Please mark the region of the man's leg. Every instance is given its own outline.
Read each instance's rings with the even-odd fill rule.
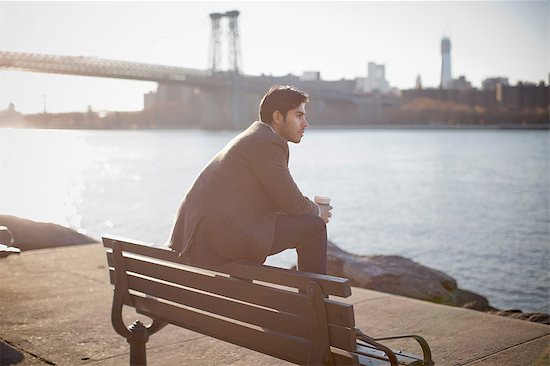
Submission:
[[[327,274],[327,236],[326,225],[322,218],[314,215],[295,216],[284,214],[278,214],[276,217],[274,241],[271,248],[270,255],[275,254],[290,248],[296,248],[298,256],[298,270],[323,274]]]

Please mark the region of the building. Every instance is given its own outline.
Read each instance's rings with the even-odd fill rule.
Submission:
[[[548,109],[550,104],[549,98],[550,92],[550,87],[542,81],[538,84],[523,82],[519,82],[514,86],[497,84],[495,89],[485,88],[481,90],[474,88],[468,88],[464,89],[454,88],[444,89],[438,88],[416,89],[404,90],[402,94],[402,103],[408,103],[419,98],[425,98],[443,102],[451,102],[472,107],[481,107],[487,110],[495,110],[503,108],[509,111],[520,111],[534,109],[538,108],[543,109]],[[465,87],[470,83],[464,80]],[[461,78],[455,80],[461,80]]]
[[[486,79],[482,81],[482,89],[485,90],[496,90],[498,85],[505,86],[509,86],[509,83],[508,78],[504,77],[492,77]]]
[[[321,79],[320,71],[304,71],[300,79],[302,80],[309,81],[320,81]]]
[[[377,64],[373,62],[368,62],[367,78],[357,78],[357,87],[358,91],[368,93],[372,92],[377,91],[383,94],[387,94],[392,90],[388,82],[385,78],[385,64]]]
[[[451,85],[453,79],[451,69],[451,58],[450,54],[451,50],[451,43],[449,38],[444,37],[441,42],[441,55],[442,59],[441,70],[441,74],[440,87],[443,89],[450,89]]]
[[[464,77],[466,76],[461,75],[458,79],[453,79],[448,83],[448,87],[445,89],[460,90],[462,91],[472,89],[471,83]]]
[[[422,89],[422,83],[421,76],[422,75],[418,74],[415,82],[415,89],[419,90]]]
[[[15,107],[14,103],[9,103],[7,110],[0,110],[0,127],[18,127],[22,126],[23,121],[23,117],[22,113],[18,112]]]

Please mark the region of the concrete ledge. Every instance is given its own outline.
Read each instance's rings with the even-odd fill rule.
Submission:
[[[11,357],[16,365],[128,365],[128,343],[114,332],[110,323],[110,310],[113,290],[109,283],[104,249],[99,243],[24,252],[19,255],[0,259],[0,326],[1,357]],[[354,304],[357,326],[371,336],[377,336],[416,333],[425,337],[430,344],[436,365],[548,365],[550,326],[486,314],[470,310],[450,307],[368,290],[353,288],[353,295],[346,300]],[[169,326],[151,338],[148,344],[148,360],[150,365],[286,365],[286,362],[183,329]],[[392,343],[391,347],[419,353],[418,349],[413,342]],[[138,318],[148,322],[147,318],[128,311],[125,317],[129,322]],[[0,365],[8,364],[8,360],[1,360]]]

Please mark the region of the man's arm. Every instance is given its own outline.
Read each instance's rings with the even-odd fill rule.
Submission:
[[[285,142],[273,138],[266,141],[259,147],[254,158],[254,162],[252,168],[257,178],[276,203],[279,210],[289,214],[296,215],[312,214],[317,215],[321,212],[317,205],[302,194],[293,179],[287,165],[287,155],[288,147]]]

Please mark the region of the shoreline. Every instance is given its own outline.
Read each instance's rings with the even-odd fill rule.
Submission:
[[[309,128],[314,130],[333,129],[354,129],[421,130],[550,130],[550,122],[533,122],[521,121],[502,123],[477,123],[465,121],[455,121],[451,122],[441,121],[435,121],[423,123],[400,123],[350,122],[343,124],[318,124],[313,121]],[[49,129],[72,130],[119,130],[123,131],[128,130],[192,130],[215,131],[239,131],[247,127],[246,122],[243,126],[227,127],[212,125],[202,127],[196,124],[190,125],[175,126],[174,124],[162,125],[149,124],[151,125],[137,123],[128,125],[120,124],[113,124],[107,125],[99,123],[100,124],[52,123],[33,122],[23,118],[19,120],[2,120],[0,117],[0,129],[8,128],[11,129]],[[45,118],[57,115],[56,113],[42,115]]]
[[[423,130],[440,130],[469,131],[467,130],[488,131],[502,130],[511,131],[550,131],[550,125],[517,125],[513,124],[501,125],[439,125],[398,125],[359,124],[355,125],[313,125],[308,128],[311,130]],[[0,126],[0,130],[4,129],[39,130],[57,130],[80,131],[148,131],[165,130],[182,131],[186,130],[209,131],[242,131],[239,127],[234,129],[220,128],[180,127],[182,128],[166,127],[149,127],[115,128],[106,128],[72,127],[62,126],[51,127],[45,126]]]
[[[397,125],[373,124],[371,125],[348,125],[342,126],[336,125],[318,126],[318,125],[310,127],[312,129],[377,129],[385,130],[383,129],[392,130],[516,130],[520,131],[524,130],[533,131],[531,130],[550,131],[550,124],[542,126],[538,125],[530,124],[525,125],[513,124],[485,125],[472,125],[466,124],[446,125],[442,124],[426,125],[409,125],[403,124]]]

